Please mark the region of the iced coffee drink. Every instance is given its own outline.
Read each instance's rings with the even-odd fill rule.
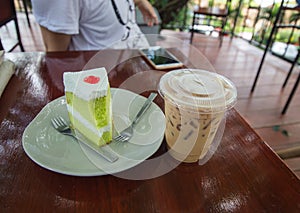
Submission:
[[[224,117],[226,110],[232,108],[236,102],[237,94],[236,89],[232,82],[222,76],[215,73],[202,70],[190,69],[181,69],[169,72],[162,77],[159,84],[159,91],[165,102],[166,128],[165,135],[170,155],[178,160],[186,162],[195,162],[204,157],[214,139],[220,123]]]

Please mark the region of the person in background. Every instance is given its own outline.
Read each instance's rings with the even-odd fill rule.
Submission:
[[[158,23],[158,18],[151,4],[146,0],[74,0],[70,1],[52,0],[32,0],[33,12],[34,16],[40,27],[46,50],[47,51],[86,50],[98,50],[106,48],[135,48],[143,45],[148,42],[140,30],[135,20],[135,5],[140,10],[143,15],[144,21],[150,26]]]

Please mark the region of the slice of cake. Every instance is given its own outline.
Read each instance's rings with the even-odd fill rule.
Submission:
[[[98,69],[87,70],[76,72],[64,72],[63,78],[65,89],[65,94],[67,103],[67,107],[71,123],[74,128],[91,141],[100,146],[107,144],[112,140],[112,114],[111,99],[110,86],[105,68],[96,68]]]

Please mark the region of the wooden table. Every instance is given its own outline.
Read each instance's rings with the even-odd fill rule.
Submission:
[[[0,212],[121,212],[300,212],[300,182],[284,163],[256,133],[234,109],[230,110],[227,115],[226,128],[221,143],[212,158],[205,165],[182,163],[164,175],[144,180],[130,180],[110,175],[91,177],[75,177],[52,172],[37,165],[27,156],[22,147],[22,135],[25,128],[46,104],[64,94],[62,76],[64,71],[79,70],[85,68],[100,67],[105,66],[109,73],[110,82],[112,87],[121,87],[145,94],[149,91],[154,89],[162,72],[156,71],[148,71],[152,68],[134,51],[125,51],[107,50],[102,52],[34,53],[12,53],[6,54],[6,58],[16,62],[16,71],[5,90],[0,100]],[[152,158],[159,156],[166,152],[166,144],[164,140],[162,145]],[[172,51],[188,66],[193,66],[176,50]],[[142,73],[144,77],[139,80],[127,81],[132,76],[138,76]],[[171,157],[168,162],[161,161],[156,167],[166,166],[172,161]],[[163,108],[163,101],[160,97],[154,101]],[[143,163],[130,170],[139,169]]]

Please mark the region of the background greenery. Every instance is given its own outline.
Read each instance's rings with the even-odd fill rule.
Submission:
[[[265,8],[259,8],[259,5],[253,0],[243,0],[242,2],[241,9],[238,15],[238,7],[241,0],[231,0],[230,14],[226,25],[225,30],[230,33],[235,26],[233,34],[237,35],[243,32],[251,33],[254,40],[264,45],[269,36],[274,21],[279,8],[280,2],[278,2]],[[193,9],[198,2],[194,0],[149,0],[152,5],[157,8],[162,20],[161,29],[185,30],[189,30],[192,21]],[[300,34],[299,29],[293,30],[291,27],[278,30],[276,34],[275,40],[280,42],[297,44]],[[299,12],[290,12],[289,17],[282,17],[281,21],[288,25],[297,25],[299,20]],[[245,12],[249,7],[258,8],[259,13],[254,17],[245,17]],[[244,24],[245,19],[256,19],[257,16],[257,22],[253,26]],[[209,0],[209,4],[219,4],[225,0]],[[238,17],[236,24],[234,27],[234,20],[236,16]],[[288,2],[296,4],[296,1],[290,1]]]
[[[149,0],[149,1],[158,11],[160,15],[162,20],[162,24],[161,28],[179,28],[185,25],[186,25],[186,21],[188,10],[188,6],[192,3],[189,3],[193,1],[187,0]]]

